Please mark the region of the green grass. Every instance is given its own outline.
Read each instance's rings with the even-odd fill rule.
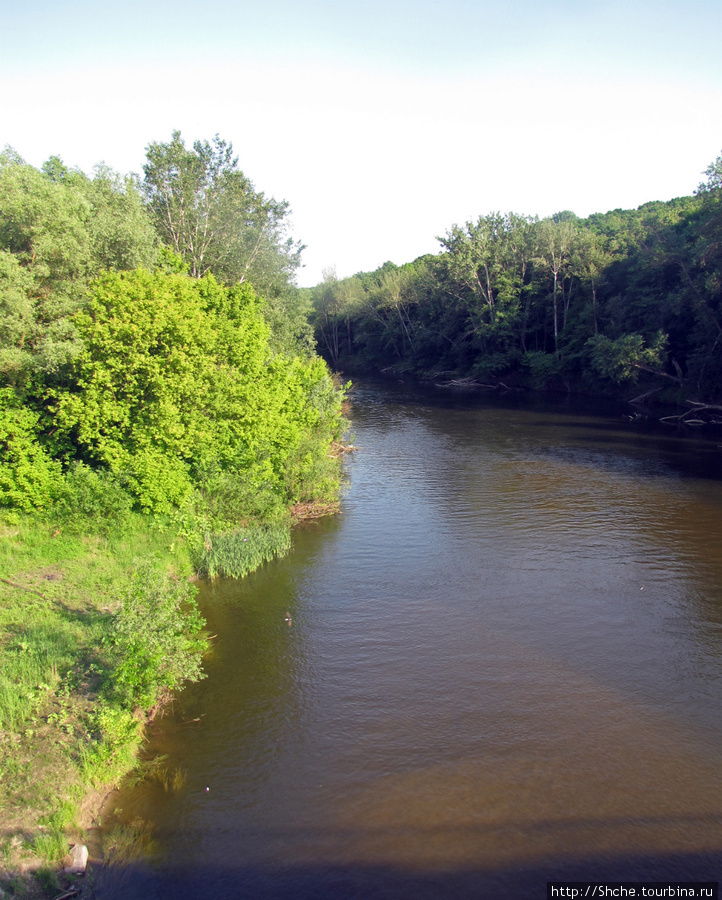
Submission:
[[[99,534],[83,534],[77,526],[67,530],[61,522],[8,512],[0,515],[0,763],[0,888],[12,895],[33,897],[56,896],[65,884],[55,873],[71,845],[84,837],[80,805],[93,787],[111,786],[133,767],[142,737],[142,717],[114,703],[110,686],[114,669],[113,647],[108,639],[137,559],[154,555],[158,566],[184,580],[192,571],[185,545],[177,540],[171,549],[174,534],[146,516],[127,515],[123,532],[105,529]]]

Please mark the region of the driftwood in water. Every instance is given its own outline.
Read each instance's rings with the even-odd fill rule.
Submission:
[[[709,425],[722,425],[722,406],[694,401],[686,401],[691,408],[678,415],[668,416],[661,418],[660,421],[666,424],[679,424],[687,426],[698,427]]]
[[[437,383],[435,386],[445,388],[450,387],[473,388],[481,388],[493,390],[512,390],[502,382],[496,384],[492,384],[480,382],[472,376],[468,376],[463,378],[453,379],[447,382]]]

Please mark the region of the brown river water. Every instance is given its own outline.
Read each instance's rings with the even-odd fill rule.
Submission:
[[[587,402],[462,394],[411,385],[359,382],[353,394],[353,440],[359,449],[348,457],[349,482],[341,515],[299,527],[291,554],[243,580],[201,585],[200,602],[214,638],[204,681],[187,689],[152,730],[147,751],[179,776],[174,787],[152,778],[118,793],[105,827],[141,821],[154,840],[140,860],[96,872],[96,895],[104,899],[331,898],[546,897],[546,880],[718,880],[722,871],[722,456],[720,436],[684,435],[663,426],[625,421],[622,406],[596,410]]]

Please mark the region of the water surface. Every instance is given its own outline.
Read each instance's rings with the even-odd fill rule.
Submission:
[[[156,848],[140,865],[101,874],[97,894],[105,898],[546,896],[546,879],[710,880],[722,871],[722,452],[714,441],[623,420],[617,408],[594,414],[582,405],[454,394],[411,386],[360,384],[354,392],[353,423],[357,451],[349,460],[350,485],[340,516],[299,528],[291,554],[240,582],[222,581],[202,587],[201,602],[214,638],[205,681],[189,689],[153,731],[149,754],[163,754],[186,781],[173,791],[152,780],[119,795],[117,820],[151,823]]]

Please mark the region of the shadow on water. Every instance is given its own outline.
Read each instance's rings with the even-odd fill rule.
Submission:
[[[535,900],[546,897],[547,881],[717,882],[722,868],[722,850],[711,853],[667,854],[617,856],[494,868],[452,867],[421,871],[386,865],[320,865],[237,866],[231,861],[210,865],[206,871],[177,869],[166,873],[162,886],[158,886],[148,869],[138,865],[99,872],[98,887],[112,889],[102,894],[124,900],[288,900],[369,900],[380,897],[384,900],[440,898]]]
[[[659,422],[661,416],[678,410],[663,410],[629,421],[631,406],[623,401],[573,395],[554,395],[516,391],[505,393],[471,390],[446,390],[432,384],[410,380],[399,383],[363,379],[359,382],[351,398],[357,398],[362,404],[378,402],[377,398],[383,395],[387,409],[398,408],[403,417],[413,414],[423,415],[430,410],[432,429],[434,422],[433,410],[451,410],[512,418],[518,413],[524,418],[518,424],[541,441],[539,452],[555,454],[575,446],[580,449],[592,443],[598,451],[607,450],[641,460],[654,456],[667,475],[722,481],[722,428],[710,426],[696,430]],[[659,470],[647,472],[650,476],[663,473]]]

